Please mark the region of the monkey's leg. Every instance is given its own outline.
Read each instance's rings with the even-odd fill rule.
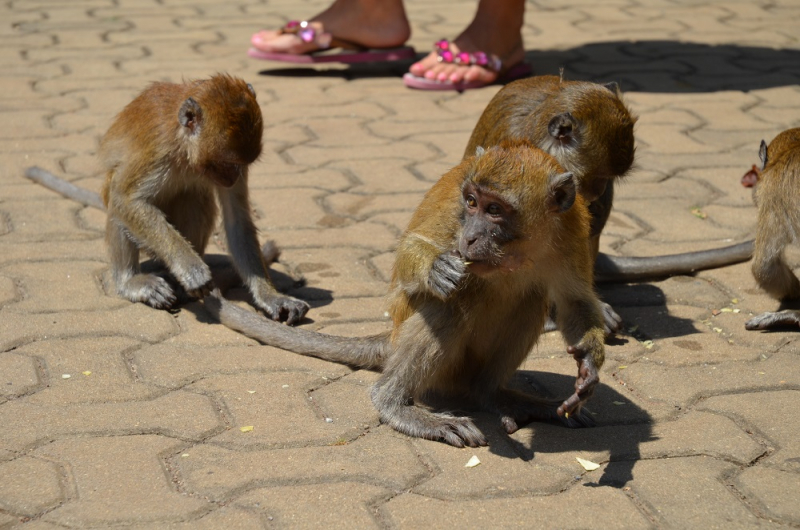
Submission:
[[[489,445],[486,439],[471,419],[444,413],[434,413],[414,405],[413,401],[414,395],[424,388],[437,369],[449,373],[449,365],[458,361],[452,357],[461,353],[452,349],[460,346],[459,341],[445,332],[442,337],[433,333],[418,312],[402,324],[400,334],[395,341],[393,353],[389,356],[382,377],[373,385],[372,400],[380,415],[381,421],[398,431],[410,436],[433,440],[441,440],[456,447]],[[450,351],[441,351],[442,346],[449,347]]]
[[[800,310],[794,309],[788,309],[776,312],[766,312],[751,319],[745,323],[746,330],[761,330],[776,329],[790,327],[800,327]]]
[[[125,229],[113,216],[109,215],[107,219],[107,241],[109,249],[112,276],[117,294],[133,302],[142,302],[155,308],[163,309],[172,307],[176,300],[176,296],[172,288],[166,280],[154,274],[142,274],[139,263],[139,250],[136,244],[130,239]]]
[[[753,274],[760,287],[773,297],[779,300],[790,299],[800,299],[800,282],[783,258],[783,250],[762,248],[761,242],[757,240],[752,267]]]
[[[300,321],[308,311],[309,306],[306,302],[278,293],[269,278],[263,256],[259,248],[256,228],[251,218],[245,178],[240,178],[232,188],[219,190],[220,202],[222,206],[225,229],[228,243],[233,260],[238,272],[253,298],[254,304],[271,318],[293,324]]]

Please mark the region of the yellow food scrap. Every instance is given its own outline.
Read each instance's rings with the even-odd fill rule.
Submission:
[[[240,427],[240,431],[244,433],[253,431],[254,427],[255,426],[249,425],[251,426],[246,426]]]

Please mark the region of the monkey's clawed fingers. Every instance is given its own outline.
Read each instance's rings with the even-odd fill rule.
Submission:
[[[622,327],[622,319],[613,309],[608,303],[600,302],[604,320],[604,330],[606,335],[610,335],[619,332]]]
[[[745,323],[746,330],[763,330],[788,327],[795,327],[800,326],[800,310],[794,310],[790,309],[777,312],[767,312],[752,318]]]
[[[578,364],[578,376],[575,383],[575,393],[565,400],[557,410],[558,415],[564,417],[578,409],[582,403],[586,401],[592,394],[599,381],[599,375],[591,355],[583,352],[578,347],[570,346],[567,350],[574,355]]]
[[[289,297],[276,296],[265,301],[265,304],[259,304],[261,308],[270,319],[283,322],[292,325],[298,323],[305,315],[310,307],[306,302]]]
[[[484,436],[469,418],[457,418],[453,417],[444,422],[431,433],[434,439],[441,439],[452,446],[459,447],[467,446],[472,447],[487,446],[488,442]]]
[[[429,287],[438,298],[446,299],[456,289],[463,276],[466,267],[462,258],[458,255],[447,252],[438,256],[433,265],[429,278]]]

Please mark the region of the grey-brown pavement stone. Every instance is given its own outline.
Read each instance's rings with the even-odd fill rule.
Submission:
[[[798,528],[798,407],[800,335],[797,331],[747,332],[744,321],[779,305],[756,286],[747,263],[683,277],[635,284],[599,285],[599,293],[625,318],[624,331],[609,343],[598,389],[587,407],[599,426],[573,431],[554,424],[530,423],[509,437],[490,413],[475,416],[491,443],[486,449],[456,449],[434,441],[410,439],[380,424],[368,391],[379,375],[267,347],[213,322],[199,301],[170,314],[109,296],[104,213],[78,205],[24,179],[24,168],[36,164],[90,190],[100,191],[104,175],[96,156],[98,141],[117,113],[149,82],[201,78],[224,70],[252,82],[265,117],[264,150],[249,176],[253,214],[263,239],[274,239],[284,252],[272,271],[276,284],[312,304],[305,328],[357,337],[387,330],[386,295],[397,240],[430,185],[461,160],[471,129],[498,86],[458,93],[409,91],[399,79],[409,64],[307,67],[253,60],[244,55],[252,32],[318,13],[330,2],[278,0],[77,0],[26,0],[0,5],[0,363],[0,530],[105,527],[168,529],[359,527],[400,528],[455,526],[470,528]],[[601,240],[602,251],[629,256],[666,254],[727,245],[753,237],[756,215],[751,194],[738,180],[757,160],[758,143],[800,123],[800,11],[795,1],[680,0],[528,0],[523,31],[527,58],[538,73],[620,84],[637,119],[637,166],[617,187],[615,206]],[[560,400],[572,392],[576,368],[559,333],[547,333],[524,362],[513,385]],[[454,37],[472,20],[475,0],[406,1],[413,32],[409,42],[422,54],[440,37]],[[224,238],[216,233],[208,253],[226,253]],[[787,252],[789,263],[800,269],[799,249]],[[227,294],[243,304],[247,293],[233,288]],[[576,458],[601,464],[587,472]],[[481,460],[477,467],[464,467],[473,454]]]

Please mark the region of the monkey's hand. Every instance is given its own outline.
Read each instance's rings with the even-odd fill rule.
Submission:
[[[456,253],[448,251],[439,255],[434,262],[428,280],[428,287],[434,295],[443,300],[447,299],[450,295],[458,286],[466,270],[466,266],[461,256]]]
[[[190,297],[202,298],[211,292],[214,287],[210,267],[198,257],[197,263],[194,263],[187,267],[174,267],[171,271]]]
[[[575,393],[562,403],[562,405],[556,410],[559,416],[568,418],[572,414],[580,411],[580,408],[592,394],[596,386],[599,382],[599,376],[591,350],[586,349],[582,342],[576,346],[569,346],[567,349],[568,353],[572,354],[578,365],[578,376],[575,383]]]
[[[746,330],[764,330],[791,327],[796,327],[800,326],[800,310],[794,309],[789,309],[776,312],[766,312],[751,319],[745,323]]]
[[[270,318],[273,320],[284,322],[291,325],[298,323],[305,315],[310,307],[306,302],[288,296],[284,296],[277,294],[264,296],[259,299],[254,300],[256,305]]]

